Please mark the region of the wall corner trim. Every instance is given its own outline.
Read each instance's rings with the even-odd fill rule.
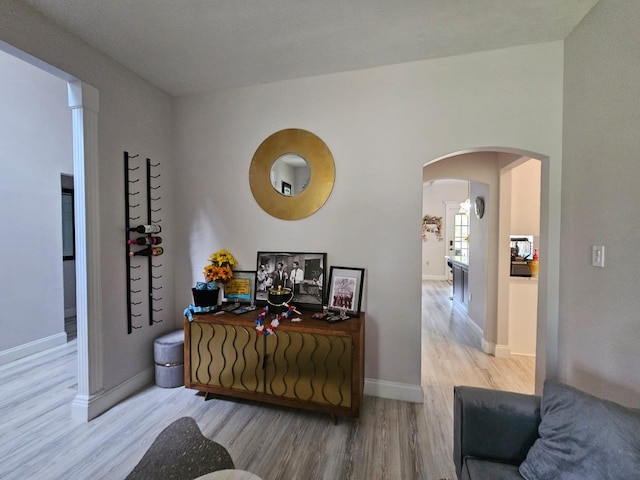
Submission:
[[[364,389],[364,394],[367,395],[382,398],[405,401],[415,403],[424,403],[424,392],[421,385],[408,384],[365,378]]]
[[[137,391],[147,386],[154,381],[154,367],[149,367],[135,376],[116,386],[108,390],[104,390],[92,395],[83,395],[79,394],[74,398],[71,408],[72,410],[71,415],[73,419],[88,422],[105,412]]]
[[[494,352],[495,357],[500,358],[507,358],[511,357],[511,348],[507,345],[501,345],[497,344],[494,348],[495,348],[495,354]]]
[[[77,80],[68,82],[68,106],[71,108],[81,108],[89,110],[95,113],[99,113],[99,92],[95,87]]]

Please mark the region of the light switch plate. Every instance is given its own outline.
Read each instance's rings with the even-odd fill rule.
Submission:
[[[597,246],[593,245],[592,248],[592,266],[597,267],[604,268],[604,262],[605,246]]]

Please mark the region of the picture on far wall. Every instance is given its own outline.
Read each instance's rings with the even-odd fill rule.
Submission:
[[[286,182],[282,181],[281,189],[282,189],[281,193],[286,196],[291,196],[292,192],[291,191],[291,184],[290,184]]]
[[[327,253],[287,252],[257,252],[257,267],[255,284],[256,304],[263,307],[267,302],[269,289],[281,287],[290,289],[293,294],[292,304],[300,308],[314,310],[321,310],[326,289],[326,283],[324,275]]]
[[[339,267],[332,266],[330,270],[329,284],[328,285],[329,290],[327,298],[327,302],[329,310],[336,311],[343,311],[350,316],[359,317],[361,312],[361,307],[364,273],[364,268]]]

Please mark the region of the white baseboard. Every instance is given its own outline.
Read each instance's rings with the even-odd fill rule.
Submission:
[[[481,338],[481,348],[484,353],[491,355],[495,355],[496,344],[495,343],[486,341],[484,338]]]
[[[103,391],[90,396],[82,395],[77,395],[72,402],[72,418],[88,422],[105,412],[137,391],[147,386],[154,381],[155,375],[155,368],[152,366],[143,371],[131,378],[107,391]]]
[[[67,335],[64,331],[60,333],[8,349],[0,352],[0,366],[27,356],[35,354],[40,352],[67,343]]]
[[[437,275],[429,275],[423,274],[422,276],[422,280],[447,280],[447,279],[446,275],[441,275],[443,274]]]
[[[535,358],[537,354],[533,353],[534,354],[529,353],[513,352],[512,350],[511,355],[512,356],[519,356]]]
[[[508,345],[504,345],[496,344],[495,347],[495,354],[494,352],[495,357],[500,358],[507,358],[511,357],[511,349]]]
[[[487,341],[484,337],[484,333],[480,327],[467,316],[467,322],[472,329],[476,331],[476,333],[480,335],[481,339],[481,348],[484,353],[500,358],[507,358],[511,356],[511,348],[507,345],[502,345]]]
[[[365,378],[364,389],[364,394],[366,395],[389,399],[405,401],[415,403],[424,403],[424,393],[422,387],[418,385],[407,384],[385,381],[374,379]]]
[[[484,353],[495,356],[497,358],[508,358],[512,355],[510,347],[507,345],[502,345],[487,341],[482,337],[481,343],[481,347]]]
[[[67,318],[76,316],[76,309],[77,308],[73,307],[64,310],[64,318]]]
[[[77,395],[72,402],[72,418],[87,422],[95,418],[136,392],[154,382],[155,368],[151,367],[110,390],[101,392],[90,397],[82,395]],[[421,385],[415,385],[369,379],[365,379],[364,394],[376,397],[418,403],[424,403],[424,393]]]

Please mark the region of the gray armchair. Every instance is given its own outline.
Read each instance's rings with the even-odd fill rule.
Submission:
[[[453,453],[456,472],[459,479],[522,479],[518,471],[518,467],[526,457],[528,451],[538,437],[538,426],[541,420],[540,413],[541,398],[536,396],[471,387],[454,386],[454,438]]]

